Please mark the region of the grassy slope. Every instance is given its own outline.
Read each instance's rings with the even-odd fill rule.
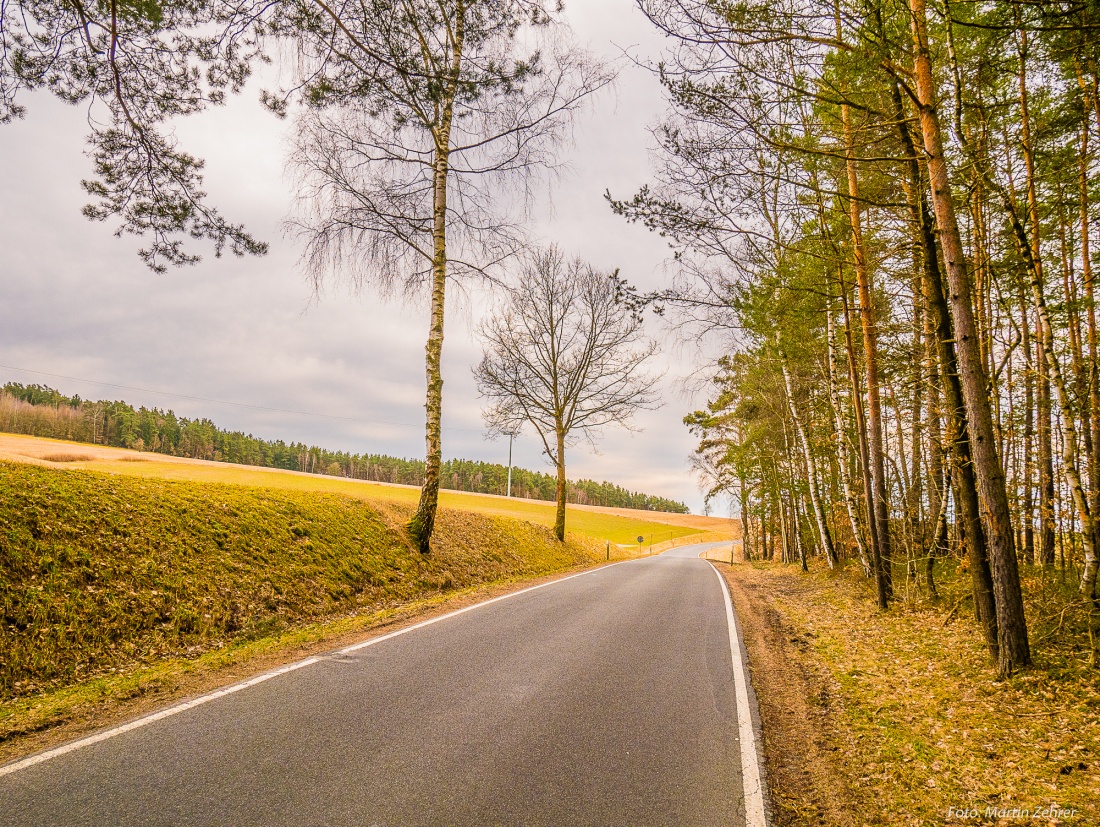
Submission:
[[[419,488],[381,484],[343,478],[165,457],[155,454],[15,435],[1,434],[0,453],[7,452],[9,459],[21,460],[27,457],[63,457],[68,466],[129,476],[260,486],[303,492],[331,492],[362,499],[368,502],[415,505],[419,497]],[[592,509],[570,506],[567,510],[567,529],[571,532],[624,545],[636,543],[638,535],[656,543],[708,530],[726,531],[728,521],[697,516],[667,515],[668,524],[663,514],[629,510]],[[542,501],[499,497],[443,490],[440,494],[440,503],[451,508],[484,514],[517,518],[549,527],[554,523],[554,504]]]
[[[1058,583],[1057,574],[1029,568],[1023,573],[1036,666],[1004,682],[995,682],[983,642],[967,607],[968,577],[950,570],[941,574],[939,603],[913,592],[885,613],[877,611],[867,583],[846,575],[800,574],[795,567],[740,564],[727,570],[743,622],[762,716],[778,825],[955,825],[983,823],[1100,824],[1100,688],[1095,670],[1087,664],[1087,638],[1073,616],[1073,590]],[[986,808],[1039,810],[1054,805],[1077,812],[1050,820],[986,817]],[[955,812],[969,808],[972,816],[956,817]]]
[[[141,478],[0,462],[0,740],[27,728],[27,713],[44,705],[43,695],[101,678],[243,644],[327,618],[381,612],[398,605],[476,586],[559,571],[602,558],[602,544],[574,536],[560,545],[545,528],[514,519],[441,508],[433,554],[426,559],[410,547],[401,527],[413,510],[404,503],[372,503],[339,494]]]

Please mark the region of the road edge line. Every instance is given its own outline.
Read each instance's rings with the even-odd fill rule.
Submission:
[[[430,618],[398,630],[345,647],[337,651],[337,654],[346,654],[366,648],[390,639],[474,610],[533,591],[537,590],[612,567],[633,560],[627,560],[604,565],[544,583],[539,584],[473,604],[436,617]]]
[[[277,677],[320,662],[333,655],[353,652],[488,605],[615,566],[627,561],[618,561],[505,594],[446,613],[380,636],[325,654],[313,656],[260,674],[239,683],[233,684],[128,722],[0,766],[0,778],[63,755],[135,730]]]
[[[712,562],[708,561],[721,583],[726,612],[734,674],[745,811],[746,827],[769,827],[766,779],[760,750],[761,736],[759,711],[747,668],[748,657],[728,586],[721,572]]]
[[[0,778],[84,747],[98,743],[199,706],[222,697],[241,691],[273,678],[305,667],[320,661],[322,657],[315,656],[263,673],[245,681],[225,687],[123,724],[30,756],[0,767]]]

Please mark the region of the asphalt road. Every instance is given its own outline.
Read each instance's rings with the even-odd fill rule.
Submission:
[[[0,825],[107,825],[215,825],[403,827],[407,825],[740,825],[745,824],[737,702],[723,585],[696,545],[651,558],[605,567],[476,608],[364,646],[348,649],[199,705],[0,776]]]

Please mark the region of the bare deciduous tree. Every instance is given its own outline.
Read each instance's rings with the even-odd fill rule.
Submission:
[[[612,424],[626,425],[635,411],[657,407],[654,387],[659,377],[642,370],[656,350],[656,343],[644,338],[641,317],[620,301],[622,283],[615,274],[600,273],[579,259],[567,261],[557,247],[532,254],[524,271],[522,285],[511,290],[501,311],[480,326],[485,355],[474,373],[481,395],[491,401],[484,417],[491,433],[513,433],[527,423],[533,426],[557,472],[557,510],[554,531],[559,540],[564,540],[566,491],[565,448],[583,436],[593,439],[599,428]]]
[[[291,164],[299,174],[301,210],[290,226],[306,243],[305,263],[317,288],[334,273],[358,289],[369,282],[385,291],[430,289],[430,324],[426,350],[426,467],[420,505],[408,528],[422,551],[428,553],[437,506],[441,457],[442,380],[441,363],[447,281],[469,274],[489,275],[519,248],[523,209],[536,176],[559,165],[558,153],[574,114],[588,97],[611,82],[614,73],[587,53],[564,44],[564,25],[555,22],[557,4],[540,0],[496,0],[478,3],[461,0],[359,0],[333,9],[324,5],[301,16],[302,81],[307,108],[301,118]],[[278,112],[290,93],[269,96],[268,104]]]

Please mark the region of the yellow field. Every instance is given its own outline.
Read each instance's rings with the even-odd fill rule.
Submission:
[[[415,504],[419,497],[419,488],[295,472],[165,456],[160,454],[18,435],[0,434],[0,458],[17,461],[41,463],[53,467],[73,467],[130,476],[248,485],[291,490],[341,493],[371,502]],[[698,533],[734,536],[736,525],[728,519],[626,509],[568,505],[567,510],[567,531],[623,545],[633,545],[641,535],[647,546]],[[548,502],[442,490],[440,497],[441,507],[478,513],[512,517],[547,526],[554,525],[554,504]]]

